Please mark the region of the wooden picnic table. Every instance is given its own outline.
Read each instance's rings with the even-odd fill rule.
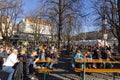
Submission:
[[[51,62],[55,63],[57,61],[54,59],[49,59],[43,60],[39,59],[36,63],[47,63]]]
[[[85,63],[120,63],[119,61],[114,61],[103,59],[86,59],[84,60],[79,59],[75,60],[75,62],[80,63],[84,63],[85,60]]]
[[[46,80],[46,73],[48,73],[54,71],[48,68],[38,68],[40,69],[36,69],[36,72],[40,73],[44,73],[44,80]],[[36,63],[55,63],[57,61],[54,59],[49,59],[43,60],[39,59],[39,61],[38,59]]]
[[[82,68],[84,69],[79,68],[74,70],[76,71],[74,72],[81,72],[81,69],[83,72],[83,76],[82,80],[85,80],[85,72],[120,72],[120,69],[111,69],[113,70],[109,69],[87,69],[86,67],[86,63],[112,63],[116,64],[120,63],[119,61],[114,61],[103,59],[89,59],[85,58],[83,59],[79,59],[75,60],[76,63],[80,63],[81,64],[82,63],[84,67]],[[112,79],[115,80],[115,77]]]

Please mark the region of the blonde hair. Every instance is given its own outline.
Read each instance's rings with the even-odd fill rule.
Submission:
[[[26,51],[22,50],[21,49],[20,54],[24,55],[22,54],[25,54],[25,52]]]
[[[81,51],[79,50],[77,50],[77,53],[81,53]]]

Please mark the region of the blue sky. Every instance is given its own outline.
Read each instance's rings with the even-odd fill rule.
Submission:
[[[24,8],[23,6],[24,12],[25,14],[29,13],[29,11],[34,9],[41,3],[37,1],[39,0],[23,0],[24,2]]]
[[[84,0],[84,4],[85,4],[84,8],[84,12],[88,13],[89,15],[86,20],[86,22],[85,20],[83,24],[84,30],[85,31],[92,31],[96,28],[92,26],[94,26],[93,22],[94,24],[95,15],[94,17],[92,11],[93,13],[92,4],[90,1],[92,0]],[[24,8],[23,6],[25,15],[29,14],[29,11],[33,10],[41,4],[39,3],[41,3],[45,0],[24,0]]]
[[[84,22],[83,20],[83,27],[85,32],[93,31],[97,29],[95,25],[94,27],[94,21],[96,17],[96,14],[95,16],[94,11],[92,7],[93,7],[92,2],[91,4],[91,0],[84,0],[84,6],[83,10],[87,15],[88,13],[88,15],[85,20]]]

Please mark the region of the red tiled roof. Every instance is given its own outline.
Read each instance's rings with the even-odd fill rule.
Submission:
[[[40,19],[27,17],[26,19],[30,22],[31,22],[44,25],[52,26],[52,24],[51,23]]]
[[[0,22],[2,22],[3,23],[4,21],[5,23],[8,17],[4,16],[0,17]]]

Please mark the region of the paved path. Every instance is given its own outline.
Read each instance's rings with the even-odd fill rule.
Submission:
[[[58,64],[55,65],[55,69],[54,67],[52,74],[51,72],[47,77],[47,80],[81,80],[81,78],[80,78],[78,73],[75,73],[71,68],[71,59],[64,55],[65,56],[63,56],[60,58],[59,59]],[[113,80],[113,77],[111,73],[94,73],[90,74],[86,74],[86,80]],[[39,80],[43,80],[43,74],[40,74],[39,76]],[[120,80],[120,78],[119,76],[118,79],[115,80]]]

